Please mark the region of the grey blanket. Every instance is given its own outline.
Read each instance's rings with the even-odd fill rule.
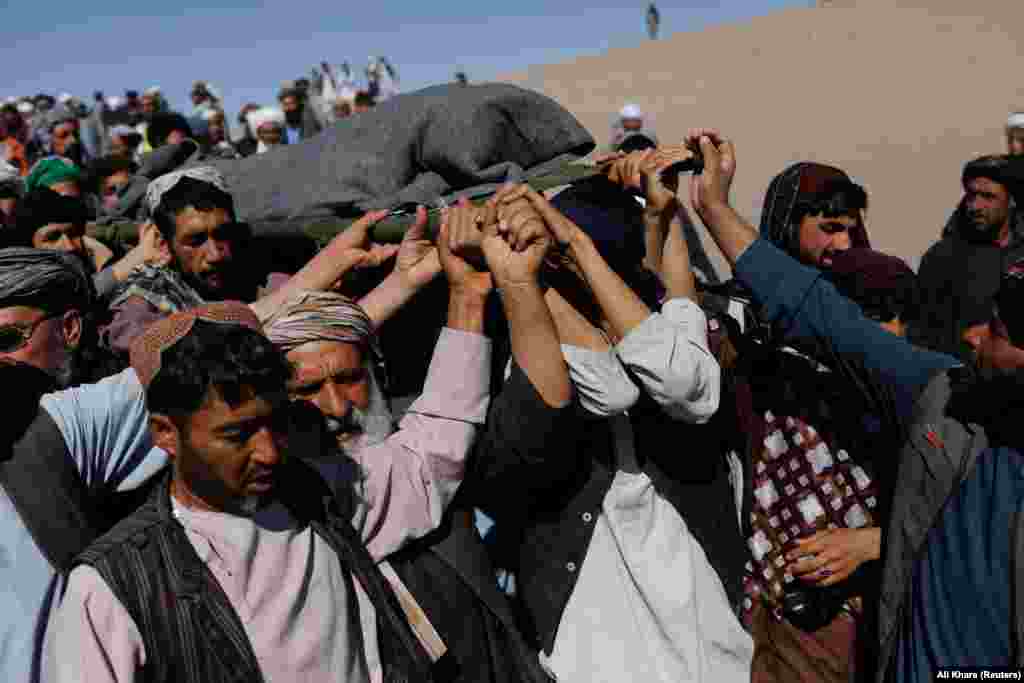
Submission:
[[[441,85],[397,96],[369,111],[341,121],[311,139],[242,160],[213,162],[225,175],[231,187],[240,219],[266,229],[274,224],[303,222],[331,216],[349,216],[373,209],[391,209],[416,202],[436,207],[440,200],[458,194],[477,195],[503,182],[519,180],[543,173],[567,160],[584,156],[594,149],[594,139],[570,113],[550,98],[509,84],[469,86]]]

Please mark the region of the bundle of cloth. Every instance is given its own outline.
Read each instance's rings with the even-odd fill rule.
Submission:
[[[224,175],[233,191],[239,220],[252,224],[255,234],[294,234],[310,221],[352,217],[369,210],[390,209],[416,204],[438,207],[460,196],[484,196],[505,182],[523,181],[586,156],[596,147],[593,138],[571,113],[548,97],[508,84],[491,84],[463,87],[446,84],[395,97],[369,111],[344,120],[315,137],[293,145],[284,145],[247,159],[209,162]],[[174,148],[157,150],[162,162],[197,163],[192,148],[175,153]],[[143,160],[143,169],[173,170],[164,164],[148,164]],[[123,207],[119,219],[132,218],[135,207]],[[125,198],[138,204],[140,197]]]

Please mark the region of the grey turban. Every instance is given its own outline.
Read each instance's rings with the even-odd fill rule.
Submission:
[[[95,290],[84,264],[78,257],[60,251],[15,247],[0,250],[0,307],[25,306],[42,309],[52,313],[61,313],[68,310],[89,311],[95,300]]]

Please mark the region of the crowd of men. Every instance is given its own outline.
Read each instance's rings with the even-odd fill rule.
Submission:
[[[281,90],[279,113],[244,111],[248,138],[230,142],[216,92],[197,82],[190,117],[163,113],[158,91],[66,118],[24,101],[2,109],[7,158],[0,202],[0,375],[11,390],[0,432],[0,679],[6,681],[349,681],[582,682],[602,681],[913,682],[931,680],[941,667],[1024,666],[1024,438],[1015,409],[1024,388],[1024,113],[1007,120],[1008,153],[971,160],[963,168],[963,195],[915,274],[901,259],[873,250],[863,218],[870,196],[840,168],[805,161],[784,169],[768,183],[759,229],[730,206],[730,186],[743,161],[725,132],[697,128],[679,145],[664,146],[638,106],[624,106],[596,174],[552,193],[509,183],[483,202],[444,207],[436,236],[423,206],[399,245],[373,244],[372,229],[388,212],[368,212],[292,274],[259,270],[224,175],[204,162],[313,138],[327,125],[320,96],[334,76],[325,66],[319,82]],[[140,221],[139,244],[126,254],[87,235],[86,226],[106,215]],[[733,270],[722,282],[696,236],[701,222]],[[161,149],[192,141],[190,164],[160,165]],[[392,326],[411,309],[438,313],[435,327]],[[100,151],[90,148],[77,125],[86,117],[102,119]],[[496,571],[515,574],[513,594],[499,588]],[[485,540],[474,521],[480,511],[494,522]],[[419,343],[431,348],[420,368],[410,348]],[[393,387],[418,387],[403,407]]]

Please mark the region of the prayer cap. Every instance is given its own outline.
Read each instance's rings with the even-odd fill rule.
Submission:
[[[199,166],[180,170],[160,176],[149,183],[146,191],[144,203],[149,216],[153,215],[159,207],[162,197],[183,179],[188,178],[212,185],[226,194],[231,194],[226,181],[221,173],[212,166]]]
[[[252,310],[244,303],[228,301],[208,304],[174,314],[155,322],[133,341],[130,347],[130,363],[143,387],[147,389],[160,371],[162,353],[189,334],[197,320],[218,324],[242,326],[262,334],[259,322]]]

